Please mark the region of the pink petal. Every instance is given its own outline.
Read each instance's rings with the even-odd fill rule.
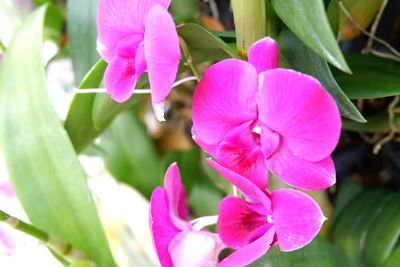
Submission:
[[[116,56],[112,62],[108,66],[104,75],[104,83],[111,98],[117,102],[121,103],[127,100],[132,96],[134,88],[136,84],[137,79],[136,75],[135,62],[134,58],[130,59],[122,57]]]
[[[278,67],[279,59],[279,50],[278,45],[271,37],[266,37],[253,44],[250,48],[248,52],[248,62],[255,66],[258,73],[270,69],[274,69]]]
[[[303,159],[291,152],[285,142],[282,142],[279,151],[272,155],[272,157],[267,160],[267,168],[278,177],[291,186],[307,190],[319,190],[327,188],[334,184],[336,180],[334,163],[330,157],[317,162],[311,162]]]
[[[156,5],[160,5],[167,10],[171,0],[100,0],[98,9],[97,18],[98,40],[97,39],[99,54],[109,63],[115,55],[116,51],[115,50],[119,42],[125,38],[137,34],[144,35],[146,19],[152,6]]]
[[[228,181],[238,188],[248,199],[254,203],[261,203],[264,207],[267,212],[271,212],[271,204],[270,200],[263,190],[258,187],[248,179],[226,168],[212,160],[213,159],[208,158],[207,161],[211,167],[212,167],[216,170]]]
[[[172,260],[175,267],[212,267],[217,266],[218,260],[218,256],[222,249],[225,247],[222,242],[219,238],[217,234],[212,233],[204,231],[184,231],[179,234],[174,238],[170,244],[169,249]]]
[[[250,180],[262,189],[266,188],[268,180],[268,171],[266,165],[264,156],[261,150],[260,140],[259,135],[252,132],[251,122],[247,122],[237,127],[226,135],[226,136],[217,152],[216,159],[222,165],[234,171]]]
[[[8,228],[3,227],[3,225],[0,225],[0,256],[1,255],[3,251],[1,251],[4,248],[8,250],[16,248],[16,245],[14,241],[11,237],[9,233],[11,228],[8,227]]]
[[[279,248],[283,251],[292,251],[300,248],[310,243],[317,234],[326,218],[324,216],[317,203],[310,197],[302,192],[290,189],[283,189],[272,193],[271,198],[272,199],[273,213],[272,220],[274,221],[276,230]]]
[[[0,194],[2,194],[10,198],[15,198],[16,196],[16,194],[12,185],[10,181],[8,180],[0,184]]]
[[[271,246],[275,233],[274,227],[271,227],[266,233],[259,238],[253,242],[247,245],[236,251],[230,255],[218,264],[218,267],[242,267],[250,264],[267,253]]]
[[[186,195],[183,184],[181,183],[181,179],[178,167],[176,163],[172,163],[169,167],[166,172],[164,180],[164,187],[168,200],[170,217],[172,221],[176,227],[182,230],[190,228],[188,221],[189,213],[186,202]]]
[[[196,137],[204,143],[211,145],[219,144],[223,140],[227,133],[231,131],[236,127],[244,123],[255,120],[257,115],[256,97],[257,91],[257,74],[255,69],[250,63],[235,59],[228,59],[213,65],[207,69],[202,79],[195,90],[193,98],[193,106],[192,110],[193,116],[193,128],[197,135]]]
[[[327,157],[331,154],[338,142],[340,134],[341,122],[339,111],[333,99],[323,88],[317,80],[310,76],[293,71],[284,69],[276,69],[263,72],[260,74],[261,88],[259,103],[260,115],[260,119],[267,127],[283,136],[288,145],[292,151],[304,159],[311,161],[318,161]]]
[[[181,232],[178,228],[175,227],[170,218],[169,211],[166,194],[162,188],[158,187],[153,192],[150,201],[150,228],[152,236],[153,244],[162,267],[174,267],[168,249],[169,245],[173,238]]]
[[[218,215],[218,232],[224,243],[233,248],[238,249],[252,242],[264,234],[268,230],[271,225],[267,223],[266,215],[267,211],[259,204],[255,204],[249,203],[239,198],[230,196],[223,199],[220,203]],[[258,213],[257,210],[259,210],[263,213]]]
[[[149,79],[152,95],[153,108],[158,119],[163,118],[163,104],[167,96],[172,89],[172,86],[175,81],[181,56],[180,51],[179,40],[175,25],[171,16],[166,10],[166,9],[159,5],[154,5],[150,10],[146,22],[146,29],[144,39],[144,52],[147,64]]]
[[[279,149],[280,139],[280,135],[272,131],[267,127],[263,126],[260,127],[261,130],[260,139],[263,153],[265,158],[267,159]]]
[[[195,142],[206,152],[214,157],[216,157],[218,148],[219,148],[219,144],[215,144],[211,145],[205,143],[200,139],[198,137],[197,133],[196,133],[194,128],[192,126],[192,137]]]

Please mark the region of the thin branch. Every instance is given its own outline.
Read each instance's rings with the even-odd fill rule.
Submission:
[[[388,2],[388,0],[383,0],[378,13],[371,27],[370,34],[367,44],[367,45],[364,50],[366,53],[370,53],[372,48],[373,42],[378,26]]]

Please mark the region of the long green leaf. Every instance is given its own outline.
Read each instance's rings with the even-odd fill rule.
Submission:
[[[281,252],[277,245],[269,251],[261,258],[249,266],[254,267],[284,267],[288,266],[305,267],[340,267],[349,266],[342,254],[330,243],[320,238],[317,238],[304,248],[291,252]]]
[[[99,58],[96,48],[97,29],[96,22],[98,0],[68,0],[67,3],[68,33],[70,50],[75,78],[77,84],[83,79],[85,75],[96,62]]]
[[[342,54],[331,29],[325,10],[324,5],[322,0],[271,0],[275,11],[285,24],[295,33],[298,38],[319,55],[338,68],[346,72],[351,72]]]
[[[233,58],[238,57],[237,53],[230,48],[227,44],[218,37],[210,32],[200,25],[191,23],[187,23],[178,26],[177,28],[179,36],[184,39],[189,49],[195,63],[200,63],[204,61],[212,61],[219,60],[227,58]]]
[[[42,61],[42,46],[43,22],[46,8],[42,7],[32,14],[18,31],[15,36],[5,55],[0,74],[0,122],[2,126],[0,130],[0,144],[11,179],[20,200],[31,221],[34,225],[71,243],[83,251],[97,262],[99,266],[109,267],[114,265],[112,257],[82,170],[73,148],[51,104],[46,89],[44,67]]]
[[[288,30],[286,28],[282,33],[279,39],[280,47],[284,56],[290,63],[292,67],[300,71],[311,75],[318,79],[324,87],[331,95],[335,100],[342,115],[343,116],[359,122],[366,122],[366,121],[354,105],[343,92],[334,79],[326,61],[319,56],[307,47]]]
[[[390,60],[370,55],[351,54],[346,55],[346,59],[354,73],[351,75],[338,71],[333,70],[334,77],[348,97],[352,99],[368,99],[392,96],[400,94],[400,63]]]
[[[96,95],[97,94],[76,94],[74,97],[69,109],[67,117],[64,126],[77,152],[81,151],[88,145],[101,133],[103,129],[95,127],[92,117],[92,111]],[[99,60],[97,64],[93,67],[83,80],[79,87],[80,89],[89,88],[97,88],[101,83],[107,64],[103,60]]]

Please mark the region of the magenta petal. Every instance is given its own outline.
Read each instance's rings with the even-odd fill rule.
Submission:
[[[10,198],[15,198],[16,196],[16,194],[12,185],[10,181],[8,180],[0,184],[0,194],[2,194]]]
[[[292,251],[300,248],[310,243],[320,230],[323,223],[326,219],[318,205],[312,198],[300,191],[289,189],[283,189],[272,193],[271,197],[272,201],[273,212],[272,219],[275,225],[279,248],[283,251]]]
[[[218,256],[222,249],[225,247],[222,242],[217,235],[210,232],[202,231],[184,231],[179,234],[174,238],[170,244],[169,249],[171,257],[175,267],[212,267],[217,266],[218,260]]]
[[[121,103],[127,100],[132,96],[135,85],[137,80],[136,76],[135,63],[134,58],[130,59],[122,57],[116,56],[112,62],[108,66],[104,75],[104,83],[111,98],[117,102]]]
[[[196,88],[193,98],[193,128],[197,135],[196,137],[204,143],[211,145],[217,144],[221,142],[228,132],[232,131],[236,127],[244,123],[255,120],[257,115],[256,97],[257,91],[257,74],[255,69],[250,63],[235,59],[228,59],[213,65],[207,69],[202,79]]]
[[[335,171],[335,167],[333,161],[330,157],[317,162],[313,162],[307,161],[294,154],[283,141],[278,151],[267,160],[267,168],[278,177],[291,186],[307,190],[319,190],[327,188],[334,184],[336,180]]]
[[[182,230],[190,228],[188,221],[189,213],[186,202],[186,195],[183,184],[181,183],[181,179],[178,167],[176,163],[172,163],[169,167],[166,172],[164,180],[164,189],[166,193],[168,199],[170,216],[172,221],[176,227]]]
[[[247,245],[236,251],[230,255],[218,264],[218,267],[242,267],[250,264],[267,253],[271,246],[275,233],[274,227],[271,227],[266,233],[259,238],[253,242]]]
[[[216,156],[218,163],[234,171],[250,180],[262,189],[266,188],[268,180],[268,173],[263,153],[261,150],[260,140],[259,135],[252,132],[251,126],[252,122],[248,122],[237,127],[226,135],[226,136],[221,144]]]
[[[98,49],[102,57],[109,63],[116,54],[116,48],[120,41],[127,37],[144,32],[143,28],[140,24],[137,17],[136,17],[138,1],[126,0],[100,0],[98,8],[97,18],[98,40]]]
[[[162,7],[163,9],[167,10],[171,2],[171,0],[134,0],[134,2],[137,2],[137,7],[138,5],[136,17],[138,18],[138,21],[141,21],[143,26],[145,25],[148,14],[149,16],[150,11],[153,6],[158,5]]]
[[[339,111],[332,97],[323,89],[318,81],[312,77],[295,71],[284,69],[277,69],[264,72],[260,74],[261,88],[259,103],[260,115],[260,120],[272,130],[283,136],[291,150],[303,158],[310,161],[318,161],[327,157],[331,154],[338,142],[340,134],[341,122]]]
[[[220,203],[218,215],[218,232],[224,243],[233,248],[237,249],[246,245],[258,238],[266,232],[270,226],[267,223],[267,212],[264,207],[260,206],[260,204],[255,204],[249,203],[239,198],[230,196],[223,199]],[[258,213],[257,210],[263,211],[263,214]]]
[[[254,203],[261,203],[265,208],[267,212],[271,211],[271,204],[270,200],[263,190],[258,187],[248,179],[226,168],[212,160],[213,159],[208,158],[207,161],[210,165],[212,167],[216,170],[227,180],[235,186],[251,201]]]
[[[181,232],[180,230],[175,227],[170,218],[168,208],[167,198],[163,189],[159,187],[153,191],[150,201],[150,228],[152,236],[153,244],[162,267],[174,267],[168,249],[169,245],[173,238]]]
[[[144,52],[146,60],[152,97],[153,108],[156,114],[157,118],[162,118],[163,112],[160,107],[162,107],[165,99],[172,89],[172,86],[175,81],[181,56],[180,51],[179,40],[174,22],[170,14],[161,5],[156,5],[151,8],[146,21],[146,29],[144,39]]]
[[[252,64],[256,69],[258,73],[270,69],[274,69],[278,67],[279,59],[279,50],[278,45],[272,38],[266,37],[253,44],[250,48],[248,52],[248,62]]]

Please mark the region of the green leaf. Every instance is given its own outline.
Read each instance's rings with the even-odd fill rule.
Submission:
[[[107,168],[116,179],[132,186],[142,193],[145,197],[149,198],[154,188],[161,184],[161,171],[158,157],[155,146],[150,138],[145,126],[138,118],[134,112],[130,111],[122,114],[115,119],[111,125],[110,129],[101,140],[100,146],[104,152],[104,158]]]
[[[305,1],[293,0],[271,0],[274,8],[277,14],[296,36],[315,52],[332,64],[341,70],[347,72],[351,72],[342,54],[334,36],[328,20],[322,0],[309,0]]]
[[[309,74],[317,78],[335,100],[342,115],[343,116],[359,122],[366,122],[366,121],[354,105],[343,92],[334,79],[326,61],[316,54],[310,49],[307,47],[288,30],[286,28],[282,33],[279,39],[280,48],[284,56],[296,70]]]
[[[91,263],[86,261],[78,261],[80,262],[75,262],[68,266],[71,267],[94,267],[96,266]]]
[[[42,61],[42,43],[44,15],[46,9],[42,7],[33,13],[25,22],[16,34],[4,57],[0,75],[0,140],[2,150],[7,168],[20,201],[31,221],[34,225],[69,242],[80,249],[97,262],[98,266],[115,266],[93,201],[89,192],[84,174],[68,137],[50,102],[46,88],[44,67]]]
[[[83,1],[79,0],[69,0],[67,3],[67,11],[68,23],[67,23],[69,42],[70,50],[76,82],[77,83],[83,79],[85,75],[96,62],[99,58],[96,48],[97,30],[96,21],[98,0],[87,0]]]
[[[210,32],[200,25],[191,23],[187,23],[178,26],[177,28],[179,36],[183,38],[195,63],[200,63],[206,61],[214,61],[223,59],[228,58],[235,58],[239,56],[223,41],[218,37]]]
[[[400,261],[400,245],[391,255],[386,261],[384,265],[384,267],[398,267],[398,265]]]
[[[365,260],[369,267],[381,267],[386,261],[397,244],[400,234],[400,195],[396,194],[391,194],[386,204],[382,213],[375,220],[372,228],[365,240]]]
[[[342,125],[343,129],[345,129],[351,131],[361,132],[378,133],[387,133],[389,130],[389,118],[388,113],[387,111],[383,111],[381,112],[376,114],[369,117],[367,117],[367,123],[360,123],[353,121],[352,121],[345,119],[343,120]],[[395,125],[399,125],[400,121],[400,115],[396,114],[395,113],[394,119],[394,121],[393,119]]]
[[[349,266],[342,254],[330,243],[318,237],[304,248],[291,252],[281,252],[276,245],[261,258],[249,266],[254,267],[284,267],[288,266],[305,267],[338,267]]]
[[[352,76],[343,72],[332,70],[336,80],[348,97],[352,99],[369,99],[392,96],[400,94],[400,63],[395,61],[370,55],[350,54],[345,56],[353,72]]]
[[[74,97],[69,109],[67,117],[64,126],[77,152],[81,151],[88,145],[102,132],[103,128],[96,128],[93,123],[92,114],[93,105],[97,94],[76,94]],[[89,88],[97,88],[100,84],[103,78],[103,75],[107,66],[106,62],[100,59],[89,72],[83,80],[79,87],[80,89]]]
[[[366,244],[365,241],[370,231],[375,229],[374,221],[385,213],[386,208],[391,198],[391,194],[382,190],[375,190],[373,191],[366,191],[356,196],[346,207],[338,219],[334,227],[333,236],[334,243],[346,254],[352,264],[359,266],[363,259],[362,254]]]
[[[198,1],[194,0],[174,0],[173,2],[172,0],[169,10],[170,12],[173,16],[174,20],[177,25],[182,23],[189,22],[194,22],[198,21],[199,17],[199,12]]]

